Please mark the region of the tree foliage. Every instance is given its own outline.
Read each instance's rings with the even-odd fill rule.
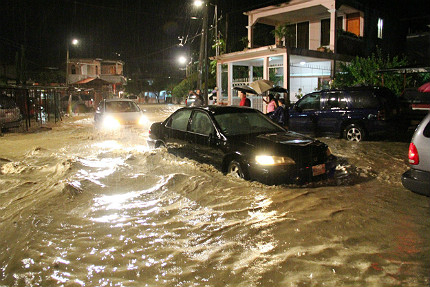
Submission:
[[[397,56],[391,57],[388,55],[383,55],[382,51],[378,48],[377,52],[366,58],[356,57],[351,63],[340,63],[339,67],[332,85],[335,87],[356,86],[384,86],[390,89],[399,96],[403,90],[405,79],[407,83],[413,80],[411,76],[407,76],[404,80],[403,74],[393,73],[385,73],[377,72],[380,70],[403,67],[408,65],[408,60],[404,57],[401,58]]]
[[[193,74],[183,80],[172,89],[172,93],[173,99],[174,97],[176,101],[180,101],[184,99],[188,94],[189,90],[194,90],[197,85],[198,78],[198,74],[197,73],[193,73]]]

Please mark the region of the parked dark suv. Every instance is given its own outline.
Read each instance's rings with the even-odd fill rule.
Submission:
[[[289,130],[307,134],[311,134],[316,137],[321,136],[333,136],[343,138],[352,141],[360,141],[365,139],[369,136],[392,133],[394,128],[399,127],[399,108],[395,94],[386,88],[378,87],[355,87],[350,88],[331,90],[324,90],[308,94],[302,98],[290,108],[289,125]]]

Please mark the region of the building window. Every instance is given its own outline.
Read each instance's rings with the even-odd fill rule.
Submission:
[[[320,45],[323,46],[328,46],[330,43],[330,19],[325,19],[321,20],[321,41]]]
[[[329,19],[325,19],[321,20],[321,41],[320,46],[326,46],[330,45],[330,32],[331,22],[330,17]],[[338,16],[336,20],[336,31],[344,30],[343,29],[343,18],[342,16]]]
[[[346,31],[354,34],[358,36],[360,36],[360,14],[358,13],[347,14],[347,20]]]
[[[71,74],[76,74],[76,67],[77,66],[73,65],[71,67]]]
[[[301,22],[303,23],[292,24],[287,26],[287,30],[288,30],[286,38],[286,42],[289,47],[295,47],[305,49],[309,49],[309,22]]]
[[[379,18],[378,19],[378,38],[381,39],[383,38],[383,19]]]
[[[303,22],[297,24],[297,47],[300,48],[305,49],[309,49],[309,22]]]
[[[289,47],[296,47],[296,25],[294,24],[292,24],[287,26],[287,31],[286,42]]]

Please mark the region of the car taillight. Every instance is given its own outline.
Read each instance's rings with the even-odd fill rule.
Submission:
[[[416,146],[412,143],[410,143],[408,155],[409,163],[413,165],[418,165],[419,163],[419,157],[418,152]]]

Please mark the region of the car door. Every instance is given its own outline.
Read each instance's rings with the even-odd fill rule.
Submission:
[[[321,100],[321,110],[318,117],[318,132],[323,135],[339,135],[340,133],[341,125],[345,117],[347,110],[347,99],[343,91],[330,91],[323,93]]]
[[[166,128],[165,133],[163,137],[168,149],[184,149],[187,143],[186,139],[186,135],[189,122],[192,111],[191,109],[183,109],[174,113],[168,120],[166,124]]]
[[[200,111],[194,111],[192,115],[187,134],[187,152],[188,156],[202,163],[208,163],[220,168],[221,166],[223,155],[221,149],[219,149],[220,143],[217,131],[210,116],[206,112]]]
[[[306,94],[302,99],[301,99],[290,109],[289,122],[289,130],[304,133],[317,135],[318,133],[317,126],[318,128],[318,118],[320,111],[321,106],[320,104],[321,96],[321,92]]]

